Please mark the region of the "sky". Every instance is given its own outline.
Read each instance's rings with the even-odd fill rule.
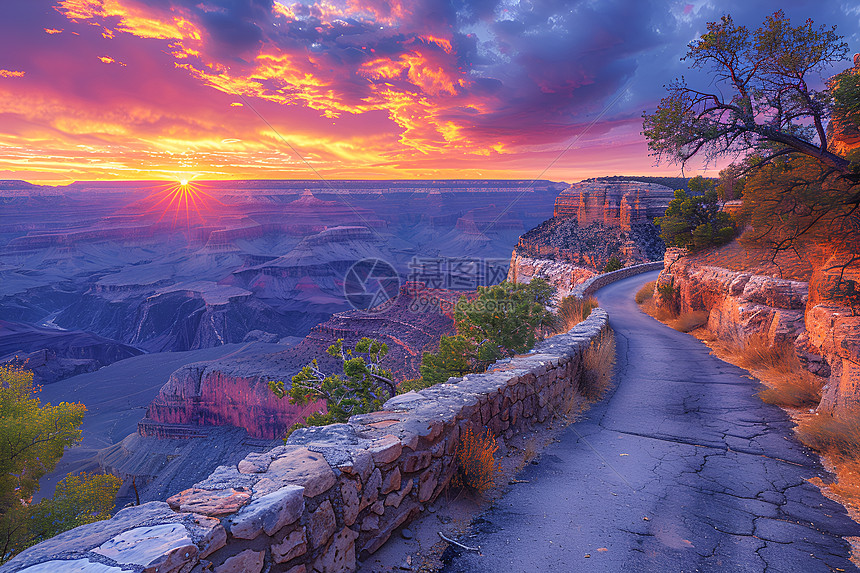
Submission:
[[[1,0],[0,5],[0,178],[58,185],[77,180],[146,179],[483,178],[546,179],[568,181],[610,174],[680,174],[680,165],[655,163],[641,134],[643,110],[653,111],[667,83],[680,76],[706,83],[681,61],[688,43],[705,31],[706,24],[729,12],[738,23],[755,29],[769,13],[782,8],[796,25],[811,17],[817,24],[836,25],[852,53],[860,51],[860,8],[855,1],[827,0],[686,0],[313,0]],[[691,163],[684,174],[716,174],[720,166]]]

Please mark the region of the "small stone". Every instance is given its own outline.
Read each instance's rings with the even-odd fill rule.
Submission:
[[[215,573],[260,573],[263,567],[264,552],[259,552],[248,549],[229,558],[222,564],[215,569]]]
[[[306,448],[300,448],[286,453],[272,462],[266,472],[258,475],[264,478],[256,484],[255,493],[264,495],[278,489],[284,485],[291,484],[303,486],[305,497],[315,497],[333,487],[337,480],[333,471],[322,454],[312,452]]]
[[[328,540],[334,532],[336,528],[336,520],[333,508],[330,500],[325,500],[310,517],[310,536],[312,547],[317,548],[322,547]]]
[[[272,556],[276,563],[285,563],[298,556],[305,554],[307,550],[307,546],[306,529],[304,527],[292,532],[279,544],[272,545]]]
[[[402,445],[400,441],[396,436],[388,435],[376,441],[369,449],[375,464],[385,464],[393,462],[401,455],[402,449]]]
[[[406,528],[405,528],[401,530],[401,535],[404,539],[409,540],[413,538],[413,533],[410,529]]]
[[[380,500],[376,502],[371,506],[371,512],[376,514],[379,515],[383,515],[385,510],[384,508],[384,504],[382,500]]]
[[[170,497],[166,502],[175,510],[200,514],[213,517],[227,515],[237,511],[250,500],[251,495],[250,491],[238,491],[232,488],[214,491],[196,488],[190,488]]]
[[[230,531],[233,536],[244,539],[255,539],[263,530],[268,535],[272,535],[281,528],[299,519],[304,511],[304,488],[293,485],[288,485],[274,492],[256,499],[246,506],[237,514],[230,518]]]

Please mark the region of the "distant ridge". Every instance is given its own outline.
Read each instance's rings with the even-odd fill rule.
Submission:
[[[587,179],[584,181],[634,181],[646,183],[653,183],[665,186],[674,190],[679,189],[684,189],[689,192],[688,184],[691,178],[679,177],[643,176],[628,176],[616,175],[614,176],[606,176]],[[704,178],[709,179],[717,180],[715,178]]]

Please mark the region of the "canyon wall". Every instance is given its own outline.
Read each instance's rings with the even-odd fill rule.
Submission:
[[[657,296],[657,302],[675,312],[690,312],[703,311],[708,313],[707,328],[722,340],[742,345],[755,335],[762,336],[771,344],[790,344],[806,368],[826,380],[819,411],[839,414],[855,410],[860,404],[860,316],[854,316],[852,309],[827,300],[810,300],[809,283],[733,270],[704,264],[686,257],[682,249],[669,249],[666,255],[664,269],[658,280],[659,285],[672,286],[672,296],[665,300]]]
[[[608,329],[608,314],[596,308],[589,318],[567,332],[540,343],[531,353],[497,364],[484,373],[472,374],[417,392],[410,392],[387,401],[382,411],[350,418],[350,423],[298,430],[286,444],[264,453],[251,454],[234,466],[221,466],[205,480],[163,502],[153,502],[121,510],[112,519],[79,527],[28,549],[0,568],[3,573],[72,570],[105,573],[120,572],[121,567],[164,573],[247,572],[332,573],[354,571],[357,559],[373,553],[402,525],[409,522],[446,489],[456,470],[455,453],[463,431],[488,429],[501,440],[549,420],[578,398],[584,351]]]

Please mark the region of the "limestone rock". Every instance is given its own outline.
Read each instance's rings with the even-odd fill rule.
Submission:
[[[121,573],[122,569],[95,562],[90,561],[86,559],[77,559],[73,560],[51,560],[19,570],[19,573],[56,573],[60,572],[67,573]]]
[[[336,476],[322,454],[312,452],[306,448],[299,448],[288,452],[274,460],[264,474],[257,474],[263,477],[256,485],[255,494],[264,494],[278,489],[284,485],[291,484],[304,486],[304,495],[308,497],[314,497],[330,489],[336,482]]]
[[[397,459],[400,455],[402,450],[402,446],[400,440],[394,436],[388,435],[373,443],[369,449],[371,453],[374,462],[379,465],[391,463]]]
[[[330,501],[326,500],[311,514],[309,523],[310,529],[310,538],[313,547],[322,547],[334,532],[336,528],[336,520],[333,508]]]
[[[238,491],[232,488],[214,491],[195,488],[191,488],[169,498],[167,502],[173,509],[183,512],[191,512],[209,516],[221,516],[234,513],[250,500],[251,491]]]
[[[321,573],[352,573],[356,568],[356,560],[355,541],[358,536],[358,534],[347,527],[336,534],[334,539],[327,549],[317,560],[313,566],[313,571]]]
[[[254,539],[262,532],[271,535],[283,527],[298,520],[304,511],[304,487],[289,485],[274,492],[255,499],[229,520],[231,534],[235,537],[246,539]]]
[[[215,573],[259,573],[262,569],[265,552],[248,549],[227,559],[223,564],[215,568]]]
[[[139,565],[152,570],[158,569],[160,573],[166,573],[174,571],[197,558],[198,551],[185,527],[180,524],[166,524],[147,527],[140,527],[128,530],[107,541],[92,551],[124,565]]]
[[[306,553],[307,549],[307,542],[306,529],[304,527],[292,532],[279,544],[272,545],[272,556],[276,563],[284,563]]]

